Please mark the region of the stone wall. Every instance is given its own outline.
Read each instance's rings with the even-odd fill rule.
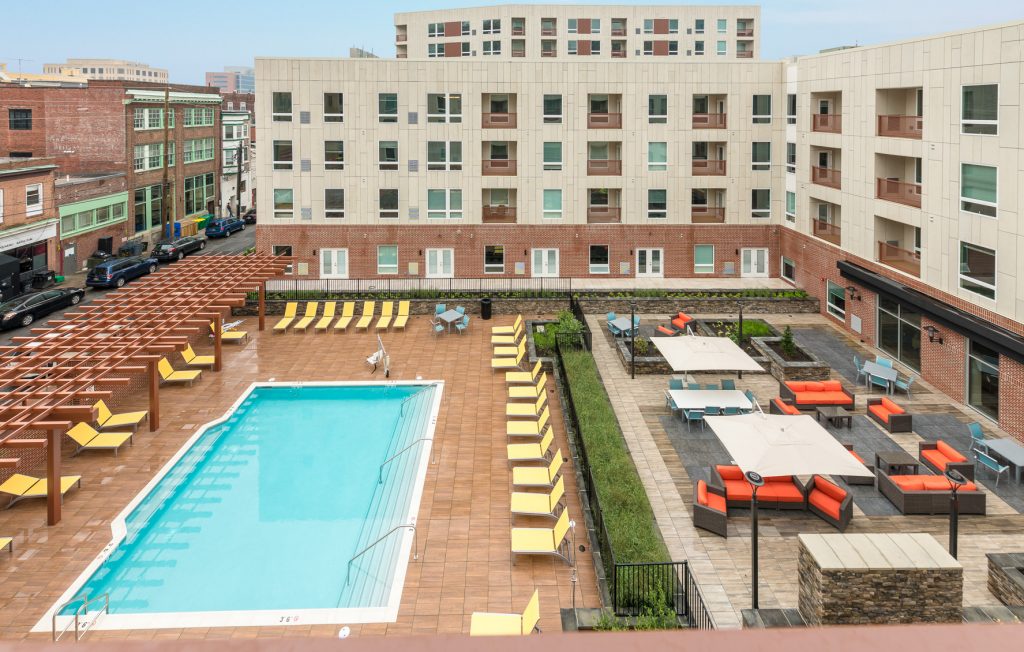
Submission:
[[[812,353],[800,348],[812,360],[803,362],[784,361],[767,343],[772,342],[779,342],[782,338],[774,337],[764,337],[750,339],[756,349],[762,353],[763,358],[757,360],[767,366],[769,373],[781,382],[788,381],[821,381],[830,379],[830,367],[816,358]]]
[[[653,345],[649,343],[648,355],[644,356],[637,355],[635,363],[635,374],[672,374],[673,370],[667,361]],[[615,338],[614,344],[619,358],[628,373],[631,367],[630,340],[626,338]]]
[[[1024,563],[1024,553],[987,553],[988,563],[988,588],[1005,606],[1024,606]]]

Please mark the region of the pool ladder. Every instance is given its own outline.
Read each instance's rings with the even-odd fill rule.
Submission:
[[[80,617],[89,614],[89,609],[91,605],[102,600],[104,605],[97,613],[97,617],[103,613],[109,613],[109,593],[103,593],[90,599],[86,594],[82,594],[58,606],[55,610],[52,617],[52,641],[57,642],[74,624],[75,640],[79,642],[88,630],[90,623],[86,622],[83,627]],[[57,620],[62,610],[81,599],[82,603],[77,609],[65,627],[58,632]],[[96,623],[96,617],[91,621]]]
[[[346,584],[350,584],[350,578],[351,566],[354,561],[365,553],[384,540],[391,534],[398,530],[406,528],[412,529],[414,535],[413,546],[413,559],[418,560],[417,531],[416,524],[402,524],[395,526],[379,537],[372,543],[365,547],[348,561],[346,576]]]

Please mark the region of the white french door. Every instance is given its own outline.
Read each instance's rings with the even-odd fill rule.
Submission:
[[[743,248],[741,251],[741,277],[768,277],[768,249],[764,248]]]
[[[636,276],[639,278],[662,278],[664,274],[663,269],[663,249],[657,248],[643,248],[637,249]]]
[[[559,273],[559,250],[551,248],[532,249],[532,268],[531,273],[533,277],[558,277]]]
[[[450,248],[444,248],[440,249],[426,249],[426,278],[452,278],[454,274],[454,250]]]
[[[320,274],[321,278],[348,278],[348,253],[347,249],[320,249]]]

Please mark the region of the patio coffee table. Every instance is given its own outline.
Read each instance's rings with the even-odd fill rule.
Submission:
[[[463,314],[454,309],[450,309],[440,314],[438,317],[447,324],[448,333],[450,331],[451,325],[455,322],[461,320],[464,316]]]
[[[825,418],[826,422],[839,427],[844,425],[848,428],[852,428],[852,414],[840,406],[819,406],[816,410],[816,417],[818,422]]]
[[[610,323],[613,327],[619,331],[620,335],[631,329],[631,325],[632,323],[629,317],[620,317],[616,319],[611,321]]]
[[[875,453],[875,463],[876,473],[880,471],[888,475],[901,474],[906,474],[915,475],[919,473],[919,461],[904,450],[888,450]]]

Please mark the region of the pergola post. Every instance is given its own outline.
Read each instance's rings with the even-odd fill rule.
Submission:
[[[214,362],[213,371],[218,372],[222,371],[222,338],[223,316],[219,311],[214,314]]]
[[[258,292],[258,331],[265,331],[266,294],[266,281],[260,281]]]
[[[156,360],[150,360],[148,364],[149,406],[149,428],[150,432],[154,432],[159,429],[160,425],[159,396],[159,378]]]
[[[61,489],[61,444],[63,433],[62,429],[52,429],[48,431],[47,452],[47,525],[52,526],[58,524],[61,519],[62,498]]]

